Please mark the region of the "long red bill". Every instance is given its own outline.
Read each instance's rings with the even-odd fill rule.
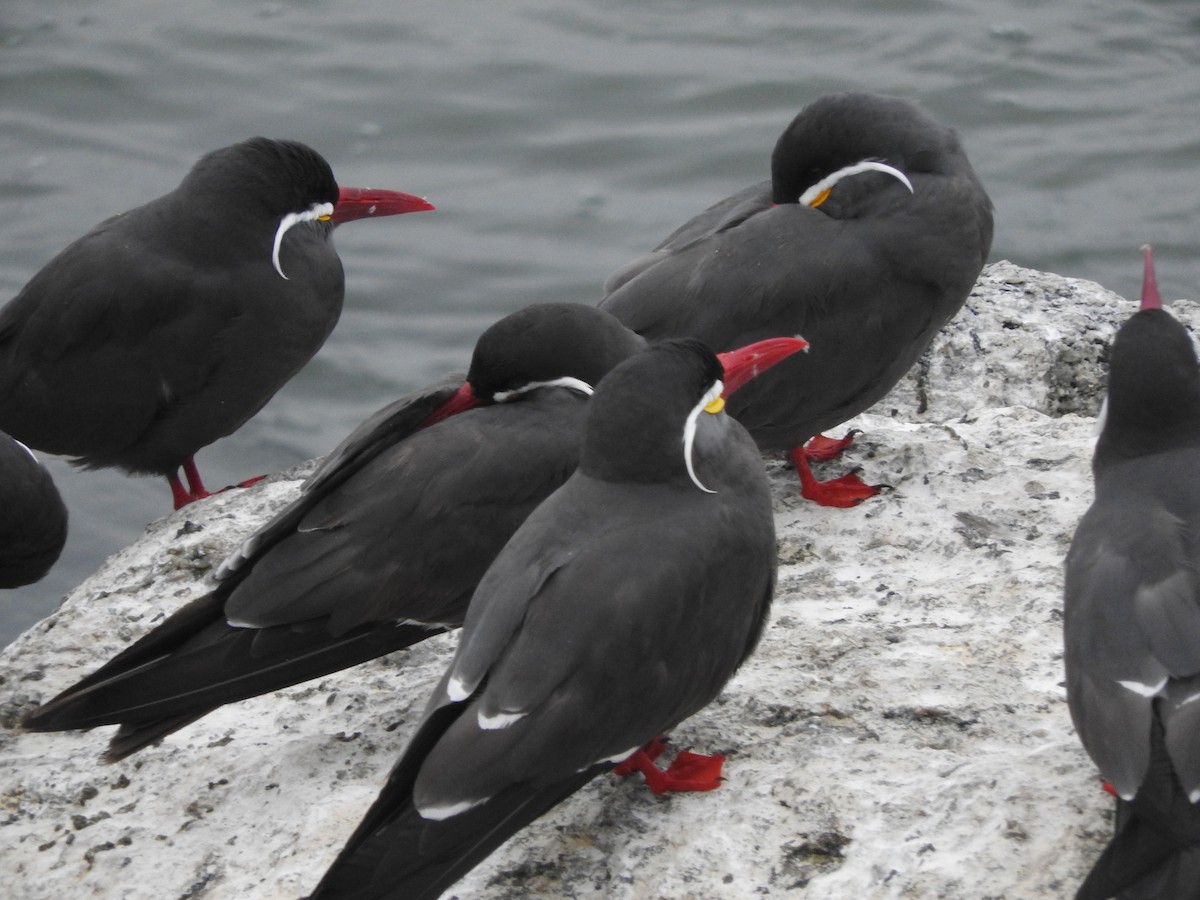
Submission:
[[[723,396],[728,397],[752,379],[794,353],[808,348],[808,342],[801,337],[778,337],[757,342],[732,351],[716,354],[724,369],[724,387]]]
[[[363,218],[390,216],[404,213],[435,210],[434,206],[424,199],[408,193],[379,189],[367,189],[340,187],[338,200],[331,218],[334,223],[338,224]]]
[[[1154,265],[1152,247],[1145,244],[1142,248],[1144,255],[1144,273],[1140,306],[1141,310],[1162,308],[1162,301],[1158,290]]]
[[[482,405],[482,401],[474,392],[469,382],[464,382],[453,395],[436,410],[420,423],[419,429],[427,428],[457,414]]]

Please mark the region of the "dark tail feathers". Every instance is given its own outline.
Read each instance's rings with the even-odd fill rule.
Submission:
[[[1136,816],[1129,816],[1096,863],[1076,894],[1076,900],[1109,900],[1114,897],[1123,900],[1200,900],[1200,848],[1183,846]]]
[[[434,710],[420,728],[371,808],[308,900],[433,900],[486,858],[507,839],[611,767],[608,763],[592,766],[563,781],[541,788],[525,785],[513,785],[481,805],[440,822],[424,820],[412,804],[412,790],[423,759],[451,722],[461,713],[461,703]]]

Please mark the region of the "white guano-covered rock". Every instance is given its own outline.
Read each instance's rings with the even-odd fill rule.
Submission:
[[[716,702],[675,731],[673,745],[727,753],[726,784],[711,794],[654,796],[632,779],[600,778],[504,846],[446,895],[477,898],[560,897],[619,898],[1059,898],[1070,894],[1098,855],[1111,825],[1111,806],[1071,727],[1061,683],[1061,565],[1075,525],[1091,499],[1090,458],[1109,342],[1136,305],[1092,284],[998,263],[987,268],[970,300],[910,376],[874,410],[849,424],[864,431],[846,458],[827,471],[862,465],[865,478],[895,489],[852,510],[823,509],[798,500],[794,477],[779,463],[767,462],[775,493],[781,566],[772,620],[757,651]],[[296,898],[312,888],[368,806],[407,739],[455,643],[454,634],[302,686],[224,708],[118,765],[98,761],[110,731],[28,736],[11,730],[19,714],[95,668],[209,586],[208,577],[226,554],[299,490],[305,466],[251,488],[214,497],[151,524],[140,542],[120,553],[0,656],[0,835],[7,898]],[[1168,308],[1186,323],[1200,324],[1197,305],[1178,300]]]

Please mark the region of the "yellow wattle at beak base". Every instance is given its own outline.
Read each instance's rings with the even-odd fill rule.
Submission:
[[[808,205],[812,208],[816,208],[818,207],[827,200],[831,192],[831,188],[826,188],[819,193]]]
[[[704,411],[711,414],[716,414],[722,411],[725,405],[724,397],[718,396],[704,406]]]

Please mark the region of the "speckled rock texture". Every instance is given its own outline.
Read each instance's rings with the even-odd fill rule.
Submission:
[[[675,746],[727,753],[726,784],[711,794],[654,796],[633,779],[600,778],[508,843],[446,895],[467,898],[963,898],[1059,898],[1069,895],[1098,855],[1111,825],[1111,805],[1071,728],[1061,681],[1061,564],[1075,524],[1091,499],[1090,458],[1110,338],[1136,306],[1090,283],[1031,271],[1003,262],[987,267],[971,299],[910,376],[876,408],[849,424],[864,430],[844,460],[824,465],[832,472],[861,464],[867,480],[891,484],[894,490],[851,510],[822,509],[798,500],[794,478],[778,461],[766,461],[775,494],[781,566],[773,617],[759,648],[717,701],[675,731]],[[366,808],[402,748],[454,646],[453,634],[316,682],[224,708],[120,764],[98,761],[109,732],[29,736],[11,731],[18,714],[89,672],[206,588],[221,558],[298,491],[306,466],[248,490],[219,495],[151,524],[140,542],[115,556],[49,616],[0,654],[0,842],[5,896],[12,898],[296,898],[312,888]],[[1168,308],[1189,325],[1200,324],[1200,307],[1180,300]]]

